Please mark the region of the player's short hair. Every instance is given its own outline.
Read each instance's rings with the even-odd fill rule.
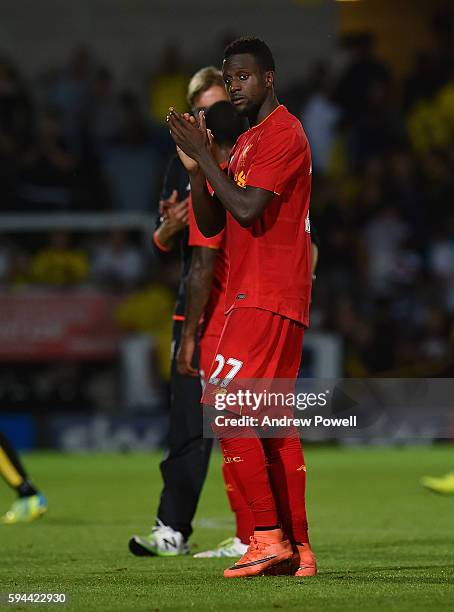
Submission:
[[[197,96],[203,93],[215,85],[225,88],[222,72],[213,66],[209,66],[201,69],[193,75],[188,85],[187,94],[187,99],[188,103],[191,108],[194,106],[194,101]]]
[[[233,41],[225,48],[224,55],[225,60],[232,55],[243,54],[250,54],[254,56],[257,63],[263,71],[275,71],[275,62],[271,50],[265,42],[256,37],[243,37]]]
[[[240,135],[244,132],[246,127],[243,120],[238,114],[233,105],[227,101],[219,101],[211,106],[205,113],[206,121],[206,125],[213,133],[215,143],[219,145],[224,145],[233,146]]]

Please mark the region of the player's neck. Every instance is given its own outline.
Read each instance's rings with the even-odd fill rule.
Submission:
[[[248,116],[249,124],[251,128],[257,125],[266,119],[279,105],[279,103],[273,91],[273,93],[267,98],[262,105],[258,110],[257,114],[252,116]]]

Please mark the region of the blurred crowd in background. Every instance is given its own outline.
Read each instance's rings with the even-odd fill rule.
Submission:
[[[343,342],[343,374],[347,376],[451,376],[454,369],[454,49],[451,23],[434,22],[434,45],[415,55],[413,70],[401,79],[375,53],[373,37],[366,33],[341,41],[349,59],[340,67],[322,59],[286,89],[277,88],[278,99],[302,120],[312,146],[313,172],[312,220],[320,237],[320,261],[313,295],[312,328],[338,334]],[[177,45],[171,44],[164,50],[159,68],[133,91],[120,91],[110,67],[101,65],[87,47],[74,48],[65,66],[50,67],[31,83],[22,79],[21,68],[5,57],[0,57],[0,214],[110,212],[156,214],[163,174],[173,148],[164,123],[167,106],[186,109],[186,89],[191,73],[202,66],[188,66]],[[114,231],[100,234],[65,231],[24,233],[0,231],[0,283],[3,290],[18,291],[28,287],[51,287],[59,291],[95,286],[119,295],[135,296],[149,320],[143,328],[157,335],[164,326],[167,339],[172,310],[172,295],[178,278],[177,252],[165,272],[153,258],[140,232]],[[151,286],[156,291],[150,301],[139,300]],[[130,317],[137,326],[138,315]]]

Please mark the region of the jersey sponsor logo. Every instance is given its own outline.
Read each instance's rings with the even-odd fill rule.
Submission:
[[[238,294],[237,294],[235,299],[240,300],[246,299],[247,295],[244,293],[240,293]]]
[[[308,233],[312,232],[311,231],[310,221],[309,214],[308,214],[305,220],[305,231]]]

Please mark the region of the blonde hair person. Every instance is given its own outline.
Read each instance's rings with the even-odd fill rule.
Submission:
[[[221,71],[213,66],[208,66],[201,69],[194,74],[188,84],[187,97],[187,101],[190,108],[197,111],[203,108],[207,108],[217,101],[228,98],[225,92],[224,82]],[[201,98],[203,102],[201,105]]]

